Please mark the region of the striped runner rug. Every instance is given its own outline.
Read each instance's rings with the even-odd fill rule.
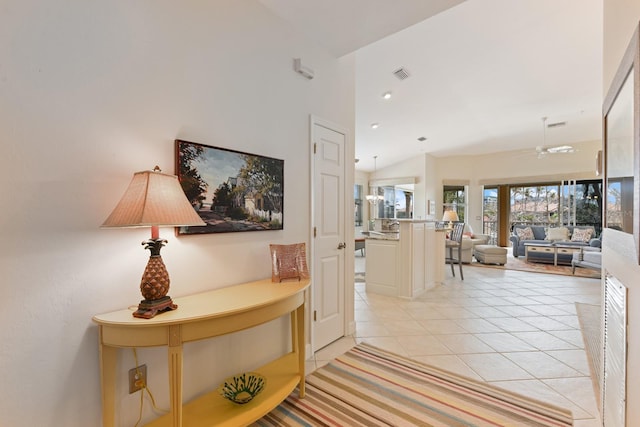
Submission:
[[[445,427],[469,426],[573,426],[572,415],[570,411],[527,398],[493,386],[456,375],[365,344],[360,344],[306,377],[306,398],[298,399],[297,389],[281,405],[252,425],[259,426],[439,426]]]

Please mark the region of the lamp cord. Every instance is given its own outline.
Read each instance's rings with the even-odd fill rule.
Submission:
[[[142,419],[143,412],[144,398],[144,392],[146,391],[149,395],[152,404],[152,408],[157,411],[162,412],[168,413],[169,411],[165,409],[158,408],[156,405],[155,399],[152,393],[147,384],[146,378],[140,394],[139,416],[134,426],[134,427],[138,427]],[[132,348],[133,352],[136,369],[136,373],[141,376],[138,366],[139,366],[136,348]]]

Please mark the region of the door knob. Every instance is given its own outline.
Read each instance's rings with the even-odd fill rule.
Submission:
[[[346,246],[346,242],[341,242],[343,243],[339,243],[338,248],[339,249],[344,249]]]

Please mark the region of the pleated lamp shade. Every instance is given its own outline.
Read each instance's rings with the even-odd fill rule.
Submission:
[[[205,225],[186,197],[184,192],[176,176],[162,173],[158,171],[144,171],[135,173],[126,191],[113,211],[101,226],[106,228],[113,227],[189,226]]]

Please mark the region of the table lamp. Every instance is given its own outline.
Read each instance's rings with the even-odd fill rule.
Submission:
[[[455,221],[459,221],[459,218],[456,212],[452,210],[448,210],[444,212],[443,218],[443,222],[448,222],[448,228],[453,228],[453,222]]]
[[[156,166],[153,171],[144,171],[135,173],[126,191],[113,211],[100,228],[105,228],[151,227],[151,239],[143,242],[144,248],[150,250],[151,254],[140,284],[141,292],[144,298],[140,303],[137,311],[133,312],[133,317],[150,318],[161,312],[177,309],[177,306],[167,294],[169,290],[170,281],[168,273],[160,255],[160,250],[168,241],[159,237],[159,226],[199,226],[206,225],[202,220],[188,200],[176,176],[161,173],[160,167]]]

